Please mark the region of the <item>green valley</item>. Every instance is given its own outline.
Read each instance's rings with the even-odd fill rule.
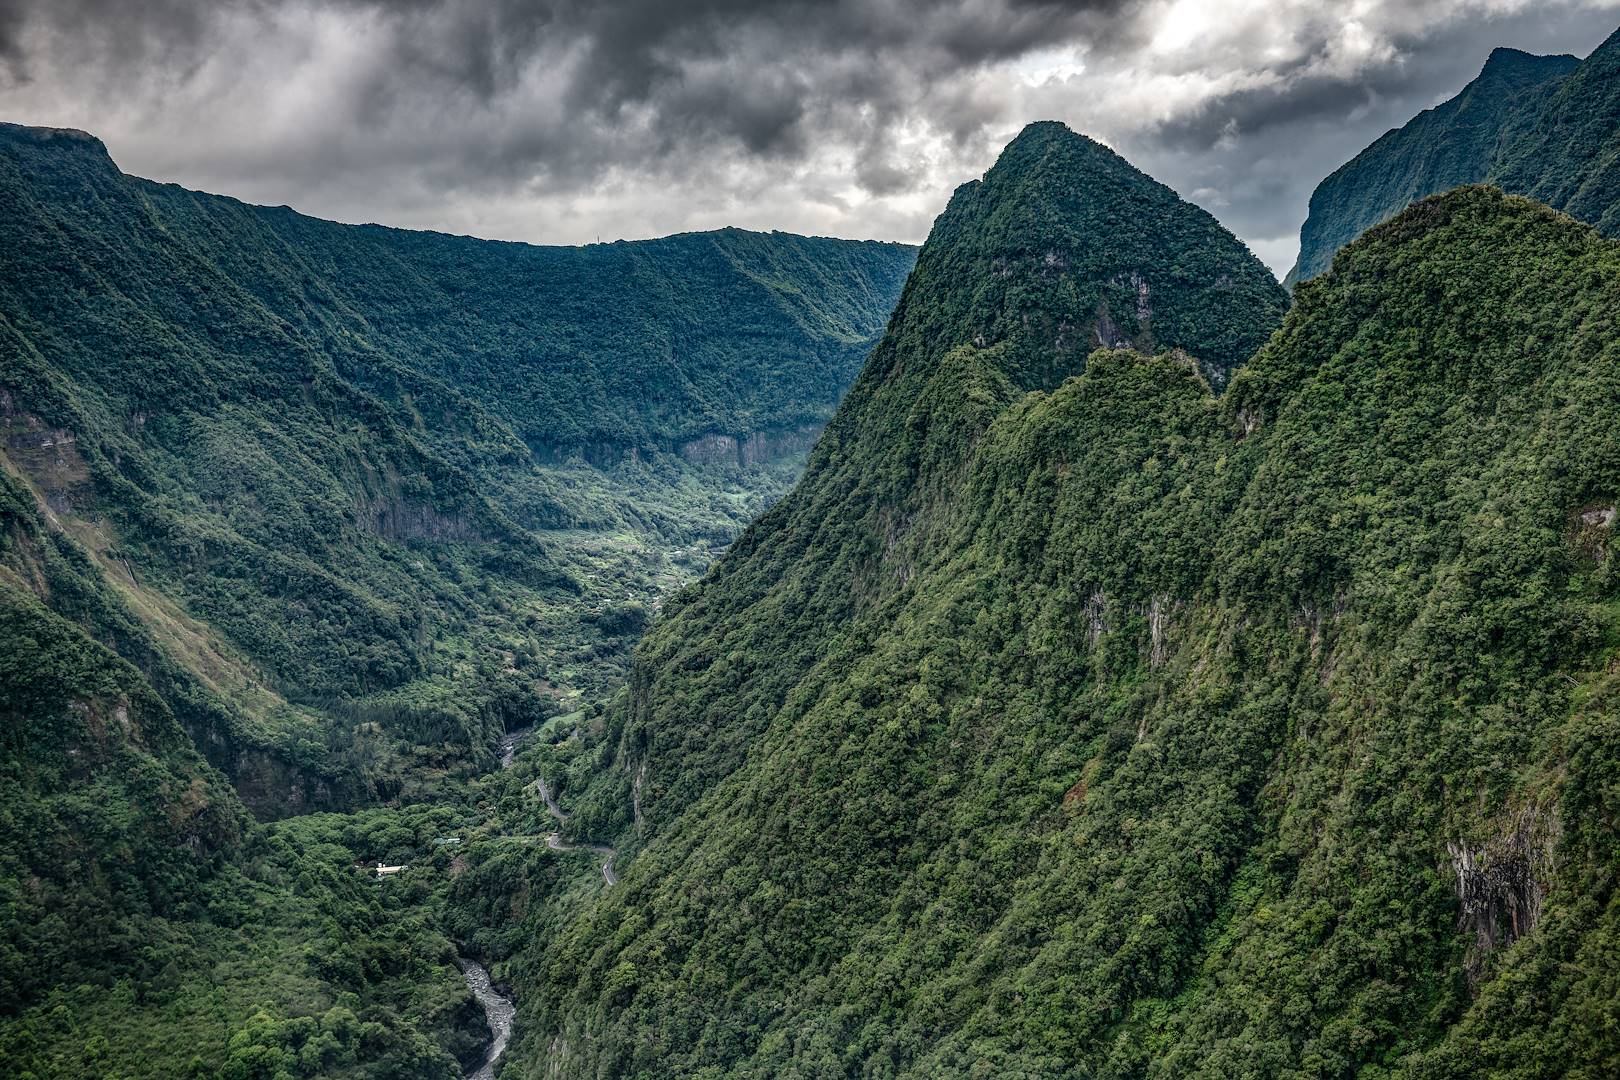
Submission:
[[[95,139],[76,132],[0,127],[0,345],[6,357],[0,397],[7,467],[109,580],[144,634],[136,663],[166,681],[182,724],[261,813],[348,806],[394,795],[439,773],[477,767],[503,732],[569,710],[618,681],[628,649],[665,591],[694,577],[737,530],[787,487],[888,312],[915,254],[909,247],[727,231],[583,248],[544,248],[325,222],[124,176]]]
[[[1400,65],[1535,13],[1512,4],[1482,12],[1024,4],[739,6],[348,4],[39,12],[0,2],[0,97],[79,86],[40,58],[103,49],[108,143],[262,182],[335,198],[368,183],[394,220],[505,222],[530,209],[546,227],[850,222],[924,246],[729,229],[550,247],[326,220],[125,174],[99,138],[71,128],[0,126],[0,1073],[24,1080],[1180,1080],[1602,1080],[1620,1075],[1620,85],[1620,33],[1582,60],[1499,48],[1464,91],[1381,138],[1318,185],[1287,288],[1253,253],[1256,191],[1299,198],[1316,175],[1277,177],[1265,149],[1392,86],[1434,90]],[[222,75],[243,27],[269,40],[293,90],[242,78],[277,107],[245,108]],[[153,123],[214,85],[195,137]],[[1109,147],[1148,146],[1185,197]],[[1066,101],[1106,140],[1028,113]],[[200,144],[243,114],[266,126],[220,148]]]
[[[2,820],[11,838],[0,861],[0,1059],[18,1076],[457,1076],[484,1052],[485,1021],[455,966],[444,906],[461,871],[520,852],[476,794],[508,734],[550,720],[572,724],[620,682],[631,648],[669,591],[696,577],[736,531],[786,490],[887,315],[916,254],[908,246],[729,231],[581,248],[549,248],[336,224],[129,177],[85,133],[0,125],[0,693],[7,742]],[[526,857],[524,888],[543,889],[573,862],[540,846]],[[405,878],[374,881],[369,866],[410,861]]]

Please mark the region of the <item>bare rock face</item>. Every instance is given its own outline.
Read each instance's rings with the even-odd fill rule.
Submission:
[[[699,464],[733,464],[744,467],[766,464],[793,454],[807,452],[820,434],[823,425],[801,425],[793,428],[756,431],[737,436],[712,432],[681,444],[676,450],[684,460]]]
[[[1545,894],[1552,876],[1552,852],[1557,830],[1556,817],[1534,807],[1519,812],[1506,829],[1478,844],[1462,840],[1448,841],[1454,890],[1460,903],[1459,930],[1474,930],[1476,955],[1469,965],[1470,976],[1477,978],[1485,954],[1527,935],[1540,919]]]
[[[733,436],[717,433],[709,433],[681,444],[678,451],[681,457],[688,461],[701,464],[714,464],[736,462],[738,454],[738,441]]]
[[[36,486],[53,512],[60,514],[70,513],[89,503],[93,494],[90,470],[78,448],[76,435],[68,429],[53,427],[38,416],[19,410],[8,392],[0,388],[0,449]]]
[[[442,513],[431,505],[403,498],[385,498],[363,501],[356,507],[357,526],[384,538],[394,540],[424,539],[437,542],[478,540],[485,538],[470,516],[461,512]]]

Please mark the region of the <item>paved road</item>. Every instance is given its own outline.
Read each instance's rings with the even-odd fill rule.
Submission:
[[[564,841],[559,833],[550,833],[546,839],[548,848],[559,851],[590,850],[606,857],[601,868],[607,886],[615,885],[618,879],[612,865],[616,852],[614,848],[605,845],[591,844],[572,844]],[[562,825],[566,825],[567,815],[559,806],[542,776],[536,780],[535,785],[550,814]]]

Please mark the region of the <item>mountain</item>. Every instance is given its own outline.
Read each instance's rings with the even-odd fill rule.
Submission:
[[[1611,537],[1620,482],[1619,245],[1533,201],[1474,186],[1422,201],[1346,248],[1330,272],[1301,285],[1284,323],[1252,257],[1212,224],[1201,231],[1202,256],[1252,291],[1191,293],[1213,336],[1077,356],[1074,297],[1119,273],[1089,246],[1194,225],[1103,150],[1057,126],[1024,133],[980,184],[964,187],[935,226],[883,341],[817,447],[805,475],[649,633],[599,742],[552,767],[577,834],[617,838],[621,882],[569,923],[539,920],[509,968],[524,1011],[513,1068],[558,1076],[1601,1076],[1615,1072],[1620,859],[1620,608]],[[1218,397],[1187,352],[1231,339],[1258,347]],[[1087,218],[1113,183],[1143,193],[1135,214],[1101,230]],[[1150,289],[1182,262],[1136,264]],[[1078,246],[1020,243],[1026,227]]]
[[[487,772],[508,729],[580,717],[580,703],[618,682],[631,646],[666,591],[698,575],[723,543],[789,486],[891,309],[916,251],[897,245],[727,231],[579,248],[548,248],[331,223],[123,175],[100,142],[84,133],[0,125],[0,797],[0,1059],[8,1076],[456,1078],[478,1065],[490,1035],[442,916],[452,884],[504,869],[543,895],[560,888],[569,864],[492,825]],[[378,862],[408,867],[387,880],[370,872]]]
[[[1488,179],[1508,191],[1525,194],[1596,226],[1605,236],[1620,236],[1620,34],[1619,30],[1549,92],[1546,107],[1523,118],[1509,136]]]
[[[591,792],[572,819],[582,835],[609,835],[627,824],[627,809],[650,830],[735,769],[770,715],[763,703],[779,701],[823,658],[827,631],[881,604],[909,583],[926,544],[938,541],[932,520],[951,500],[972,455],[996,416],[1025,393],[1052,390],[1080,371],[1098,346],[1134,345],[1172,349],[1217,386],[1275,329],[1288,297],[1254,256],[1212,217],[1141,173],[1106,148],[1053,122],[1028,127],[983,178],[960,187],[937,222],[881,341],[812,454],[804,481],[729,548],[722,571],[693,596],[678,596],[631,671],[632,700],[621,740],[634,750],[610,771],[619,787]]]
[[[484,1050],[483,1017],[450,961],[454,948],[416,896],[384,893],[353,868],[356,860],[384,858],[405,839],[439,835],[467,821],[465,810],[449,805],[353,816],[317,815],[270,827],[256,825],[227,779],[204,761],[168,703],[188,704],[179,670],[156,650],[146,628],[73,539],[47,521],[33,494],[11,473],[0,473],[0,811],[7,838],[0,852],[0,1056],[10,1077],[316,1076],[368,1080],[409,1076],[453,1080]]]
[[[1455,97],[1385,135],[1333,173],[1313,192],[1298,259],[1286,280],[1291,285],[1327,270],[1335,252],[1365,230],[1420,198],[1462,184],[1485,182],[1543,201],[1597,227],[1607,235],[1620,235],[1620,85],[1620,35],[1618,31],[1582,62],[1570,56],[1534,56],[1512,49],[1495,49],[1478,77]]]
[[[140,642],[115,648],[140,667],[205,754],[259,812],[273,815],[391,797],[426,778],[485,765],[503,731],[563,712],[617,680],[648,613],[789,484],[889,313],[916,252],[899,245],[729,231],[561,249],[333,223],[123,175],[98,140],[79,132],[0,126],[0,453],[51,527],[82,551],[139,631],[116,635],[93,614],[68,612],[90,636]]]

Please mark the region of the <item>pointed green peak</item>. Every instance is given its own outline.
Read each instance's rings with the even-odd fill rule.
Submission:
[[[1526,86],[1533,85],[1574,69],[1581,62],[1570,54],[1543,55],[1533,54],[1509,47],[1497,47],[1488,57],[1478,77],[1466,89],[1488,89],[1493,92],[1513,92]]]
[[[1098,347],[1133,347],[1149,352],[1180,347],[1197,358],[1208,379],[1217,386],[1276,328],[1288,299],[1270,271],[1213,217],[1144,174],[1104,145],[1050,121],[1028,125],[1005,149],[983,179],[959,188],[923,249],[908,295],[891,326],[891,341],[939,356],[959,345],[1004,346],[1002,365],[1010,378],[1024,388],[1049,388],[1082,369],[1087,355]]]

